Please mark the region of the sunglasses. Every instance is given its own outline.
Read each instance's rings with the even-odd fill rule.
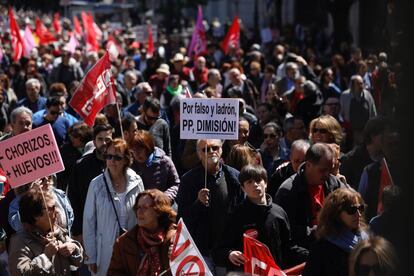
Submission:
[[[220,147],[221,146],[214,145],[212,146],[208,146],[201,149],[202,152],[206,152],[205,151],[209,152],[213,151],[214,152],[219,151]]]
[[[347,214],[352,215],[354,215],[358,210],[361,213],[363,213],[365,209],[365,205],[351,205],[353,206],[348,206],[343,210],[345,210]]]
[[[383,275],[383,273],[381,269],[378,264],[376,265],[360,265],[356,267],[356,272],[357,276],[367,276],[369,275],[371,271],[373,271],[375,275]]]
[[[122,156],[109,154],[105,154],[104,157],[106,160],[110,160],[119,161],[123,160],[124,157]]]
[[[161,117],[157,116],[150,116],[146,114],[145,115],[148,119],[149,120],[155,121],[159,119]]]
[[[51,116],[52,115],[57,115],[61,113],[58,111],[50,111]]]
[[[264,139],[269,138],[275,138],[278,136],[275,134],[265,134],[263,135]]]
[[[327,129],[319,128],[313,128],[312,131],[312,133],[316,133],[318,132],[322,134],[327,134],[328,132],[328,130]]]

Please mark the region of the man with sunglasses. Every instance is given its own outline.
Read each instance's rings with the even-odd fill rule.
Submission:
[[[318,223],[318,214],[322,207],[325,198],[333,191],[342,187],[347,187],[345,183],[340,182],[336,177],[330,174],[334,163],[334,152],[326,143],[315,143],[306,151],[305,158],[305,162],[299,167],[298,172],[290,177],[281,185],[276,194],[274,202],[284,209],[288,215],[291,224],[293,240],[300,246],[309,249],[315,240],[314,233]]]
[[[221,159],[222,151],[222,141],[215,139],[203,139],[197,141],[197,154],[201,164],[192,169],[181,177],[181,181],[177,195],[178,211],[177,216],[183,218],[190,233],[213,274],[219,272],[212,259],[212,251],[219,245],[218,243],[224,233],[224,227],[229,215],[240,202],[245,198],[238,179],[239,171],[222,163]]]
[[[71,125],[70,121],[66,117],[60,116],[64,111],[62,103],[59,96],[54,96],[47,99],[46,106],[46,113],[41,117],[34,118],[33,123],[34,128],[39,127],[45,125],[49,123],[51,124],[56,141],[59,147],[65,142],[66,142],[68,129]]]
[[[137,121],[138,129],[146,130],[150,132],[154,139],[155,146],[161,148],[170,158],[172,154],[171,151],[171,147],[169,125],[165,120],[160,117],[161,110],[160,101],[156,98],[150,97],[146,97],[146,98],[142,106],[142,114],[136,117]]]

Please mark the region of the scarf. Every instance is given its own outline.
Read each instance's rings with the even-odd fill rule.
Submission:
[[[165,239],[165,235],[164,231],[160,229],[153,233],[147,232],[144,228],[139,228],[138,231],[137,238],[139,246],[143,249],[144,255],[142,259],[137,272],[137,276],[140,275],[158,275],[161,270],[160,251],[160,247]]]
[[[178,85],[175,89],[173,88],[169,85],[168,85],[166,89],[172,96],[174,96],[178,95],[182,93],[182,85]]]
[[[347,252],[351,252],[355,245],[359,243],[360,241],[365,240],[369,237],[367,233],[364,231],[362,231],[356,234],[350,230],[346,230],[344,231],[338,235],[332,236],[328,236],[326,239],[330,242],[336,245],[342,249]]]

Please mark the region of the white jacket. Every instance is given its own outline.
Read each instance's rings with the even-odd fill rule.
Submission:
[[[119,235],[119,227],[112,203],[109,197],[102,174],[100,174],[91,181],[88,191],[84,209],[83,226],[83,236],[84,246],[87,257],[84,262],[87,264],[97,263],[97,275],[106,275],[110,262],[114,242]],[[140,176],[135,173],[132,169],[128,168],[126,172],[127,182],[125,201],[127,206],[127,230],[132,229],[137,223],[136,215],[133,209],[137,195],[144,190],[143,182]],[[108,168],[104,172],[108,186],[112,196],[119,217],[120,212],[120,201],[118,196],[113,189],[112,183],[109,175]]]

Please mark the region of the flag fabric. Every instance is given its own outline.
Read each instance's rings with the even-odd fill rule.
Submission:
[[[192,36],[191,42],[188,49],[189,56],[194,57],[192,56],[197,56],[201,53],[205,52],[206,50],[206,42],[205,29],[202,20],[202,10],[201,6],[198,6],[198,14],[196,23]]]
[[[185,97],[188,98],[192,98],[192,96],[190,91],[188,87],[189,86],[185,86],[184,90],[185,88]]]
[[[213,275],[209,269],[192,238],[186,227],[181,217],[177,225],[177,229],[175,237],[173,242],[172,247],[171,253],[169,259],[171,271],[171,275],[192,275],[211,276]]]
[[[74,30],[75,34],[79,37],[83,36],[81,35],[83,34],[81,25],[77,16],[75,16],[77,15],[73,16],[73,20]]]
[[[244,272],[250,275],[276,276],[287,276],[279,267],[275,262],[268,248],[263,244],[257,240],[245,234],[244,234],[243,238],[245,263],[244,264]]]
[[[27,25],[25,28],[24,36],[23,36],[25,48],[24,49],[24,56],[26,57],[30,57],[30,54],[31,50],[37,46],[36,43],[35,39],[31,30],[29,26]]]
[[[377,214],[378,214],[382,213],[383,209],[382,198],[382,194],[385,187],[389,185],[393,185],[393,181],[385,158],[382,158],[380,168],[380,184],[378,196]]]
[[[102,40],[103,33],[102,32],[96,23],[95,23],[92,15],[91,12],[89,12],[87,13],[89,25],[93,27],[97,42]]]
[[[148,57],[152,57],[154,52],[154,46],[152,32],[152,25],[151,25],[149,26],[148,27],[148,34],[147,51],[147,55]]]
[[[17,61],[23,56],[24,52],[24,41],[20,33],[20,29],[15,19],[13,9],[9,8],[10,31],[12,40],[12,45],[14,54],[13,55],[13,61]]]
[[[74,33],[73,31],[70,37],[69,41],[66,45],[66,49],[73,54],[75,52],[76,48],[79,44],[79,43],[76,38]]]
[[[36,24],[36,35],[38,36],[40,45],[41,44],[48,44],[52,42],[56,41],[56,39],[50,31],[46,28],[42,22],[39,17],[38,18],[37,16],[35,26]]]
[[[99,46],[96,35],[95,29],[93,26],[93,21],[91,21],[92,17],[89,17],[85,12],[81,12],[81,16],[83,25],[85,30],[85,35],[86,47],[87,51],[96,51],[96,53],[99,49]]]
[[[125,53],[124,49],[117,43],[113,35],[109,33],[106,46],[107,49],[112,49],[113,52],[114,50],[114,53],[117,57],[120,54],[124,55]],[[110,52],[111,55],[111,50]]]
[[[237,16],[236,15],[221,45],[221,47],[224,53],[227,54],[228,52],[229,46],[239,47],[240,31],[239,21]]]
[[[84,120],[84,121],[88,126],[92,127],[97,113],[101,111],[106,105],[116,103],[116,92],[111,72],[111,67],[108,50],[105,55],[92,67],[84,77],[75,92],[69,104]]]
[[[60,20],[60,16],[59,12],[56,12],[53,17],[53,25],[54,29],[57,34],[60,34],[62,31]]]

